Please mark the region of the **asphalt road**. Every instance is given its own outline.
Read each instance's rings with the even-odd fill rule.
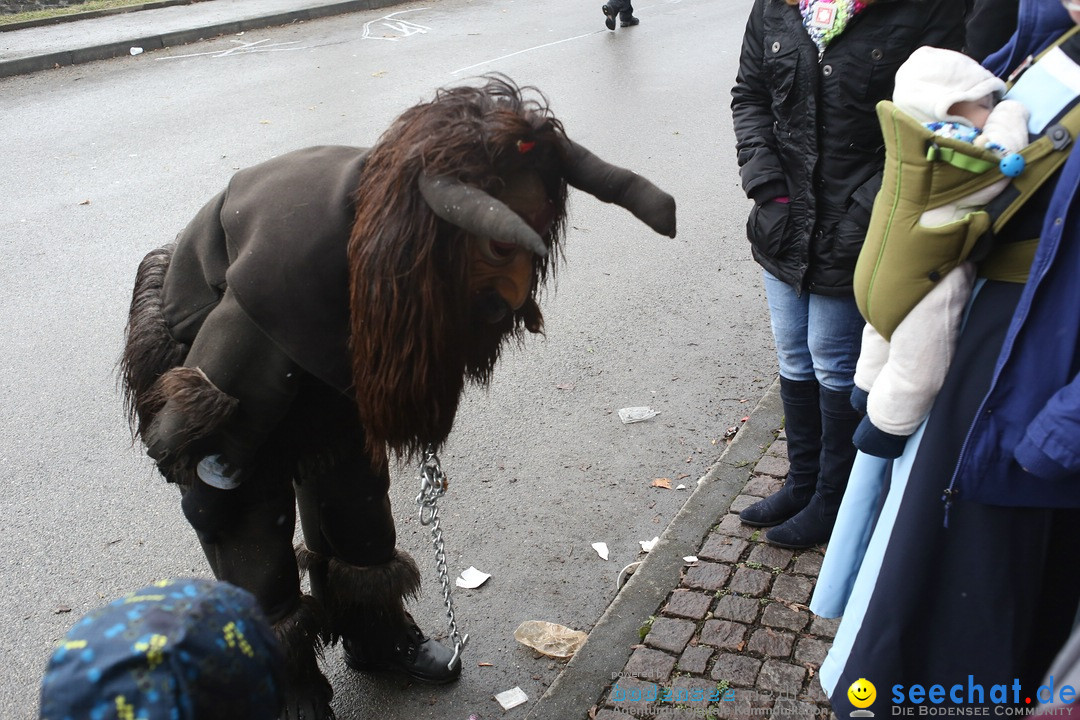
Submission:
[[[453,482],[441,510],[451,574],[472,566],[493,575],[481,589],[454,591],[458,621],[471,638],[461,682],[446,688],[415,687],[395,678],[358,679],[332,650],[326,657],[340,718],[521,718],[528,705],[504,713],[491,696],[517,685],[535,701],[562,667],[515,643],[512,632],[523,620],[546,620],[589,631],[615,596],[618,571],[641,556],[639,542],[661,534],[690,492],[649,487],[655,477],[690,487],[721,454],[724,430],[740,422],[777,372],[760,276],[743,235],[748,204],[739,188],[728,102],[749,0],[671,0],[637,6],[641,26],[607,32],[597,3],[447,0],[430,6],[407,4],[0,81],[5,169],[0,180],[0,524],[5,549],[0,567],[0,718],[36,718],[37,686],[52,646],[81,614],[159,576],[210,574],[176,499],[130,440],[114,376],[135,267],[146,252],[167,242],[235,170],[301,146],[325,143],[370,145],[398,112],[445,86],[496,70],[544,91],[570,136],[604,158],[642,173],[678,198],[677,239],[659,237],[624,211],[574,191],[565,261],[542,303],[548,333],[505,355],[490,390],[469,390],[442,459]],[[430,633],[446,632],[429,538],[415,517],[416,472],[408,467],[395,471],[394,499],[401,544],[424,570],[425,594],[412,611]],[[648,405],[661,413],[645,423],[621,424],[618,409]],[[606,541],[611,559],[602,561],[589,545]]]

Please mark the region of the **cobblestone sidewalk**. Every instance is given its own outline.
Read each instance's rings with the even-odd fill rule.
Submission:
[[[679,587],[673,590],[651,618],[642,618],[643,643],[634,646],[629,659],[589,713],[589,720],[624,720],[631,717],[668,718],[826,718],[833,717],[816,673],[831,643],[839,621],[816,617],[807,608],[823,558],[823,548],[800,551],[781,549],[764,542],[763,531],[740,524],[737,513],[751,503],[778,490],[787,472],[786,438],[781,434],[755,465],[751,477],[726,514],[707,535],[694,562],[684,567]]]

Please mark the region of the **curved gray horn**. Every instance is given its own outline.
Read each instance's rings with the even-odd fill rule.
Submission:
[[[438,217],[472,234],[489,238],[501,242],[512,243],[545,258],[548,250],[539,234],[505,204],[478,188],[468,185],[448,176],[431,177],[421,173],[418,182],[419,189],[427,204]]]
[[[596,197],[602,201],[616,204],[628,210],[658,233],[674,238],[676,234],[676,205],[673,197],[633,171],[612,165],[601,159],[585,148],[567,138],[566,143],[567,162],[566,179],[569,184]]]

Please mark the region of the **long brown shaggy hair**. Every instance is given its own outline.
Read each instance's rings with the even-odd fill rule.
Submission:
[[[506,340],[523,341],[526,332],[542,333],[543,321],[537,301],[539,289],[554,272],[565,227],[567,186],[564,177],[563,129],[540,92],[532,87],[520,88],[502,76],[490,76],[482,87],[462,87],[438,90],[433,100],[408,109],[385,132],[365,163],[356,203],[356,218],[349,244],[352,369],[355,394],[371,457],[380,459],[387,448],[401,459],[415,457],[429,444],[440,445],[449,435],[466,380],[486,386]],[[495,195],[509,176],[530,171],[540,174],[556,218],[543,238],[550,251],[546,258],[535,256],[533,291],[523,307],[497,324],[485,325],[473,311],[474,300],[467,291],[468,263],[464,231],[436,217],[419,193],[417,181],[422,171],[430,176],[448,175]]]

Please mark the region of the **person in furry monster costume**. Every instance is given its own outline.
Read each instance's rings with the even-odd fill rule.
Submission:
[[[300,149],[239,172],[201,209],[175,242],[149,253],[138,267],[120,370],[132,429],[166,479],[180,487],[184,514],[194,529],[215,576],[254,593],[286,650],[287,677],[285,718],[333,718],[332,689],[316,663],[323,645],[341,642],[347,665],[360,671],[395,669],[432,684],[453,681],[461,671],[460,658],[421,631],[403,604],[420,589],[414,560],[397,548],[389,497],[389,454],[406,461],[445,443],[466,382],[487,385],[503,346],[544,328],[536,296],[555,267],[566,225],[567,185],[624,207],[660,234],[675,237],[675,199],[633,172],[610,165],[569,139],[540,92],[491,76],[479,87],[446,88],[400,115],[372,149],[330,146]],[[291,546],[298,509],[304,541],[299,548]],[[309,574],[311,595],[301,593],[301,573]]]

